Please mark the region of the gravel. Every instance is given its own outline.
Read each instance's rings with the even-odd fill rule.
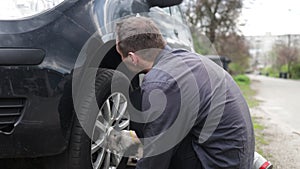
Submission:
[[[256,147],[263,151],[264,157],[268,160],[274,165],[273,169],[300,169],[300,133],[294,130],[285,124],[281,123],[280,121],[275,118],[273,118],[271,113],[265,111],[263,107],[258,106],[258,107],[251,109],[251,113],[254,118],[255,116],[257,122],[266,127],[262,131],[258,131],[263,135],[264,139],[268,144],[262,144],[256,143]]]

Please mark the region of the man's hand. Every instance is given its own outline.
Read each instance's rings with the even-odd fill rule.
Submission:
[[[126,154],[126,156],[133,156],[137,154],[137,151],[141,143],[138,138],[135,132],[131,130],[130,131],[124,130],[120,131],[112,130],[110,133],[107,144],[109,149],[113,152],[115,152],[118,154],[122,155]]]

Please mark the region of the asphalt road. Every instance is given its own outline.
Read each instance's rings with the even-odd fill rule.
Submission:
[[[290,127],[290,129],[294,132],[300,133],[300,81],[274,78],[264,76],[254,75],[249,75],[253,82],[251,87],[257,90],[257,99],[261,101],[260,105],[266,112],[270,113],[270,116],[275,119],[279,124],[283,124]]]

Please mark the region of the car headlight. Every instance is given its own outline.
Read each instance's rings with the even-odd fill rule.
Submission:
[[[0,20],[14,20],[26,18],[46,11],[58,5],[65,0],[0,0]]]

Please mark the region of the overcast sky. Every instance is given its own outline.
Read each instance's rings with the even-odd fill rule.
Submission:
[[[245,25],[239,28],[242,30],[243,34],[247,36],[252,35],[264,35],[267,33],[271,33],[272,35],[295,34],[300,34],[300,0],[244,0],[244,8],[240,19],[241,23],[245,23]]]

